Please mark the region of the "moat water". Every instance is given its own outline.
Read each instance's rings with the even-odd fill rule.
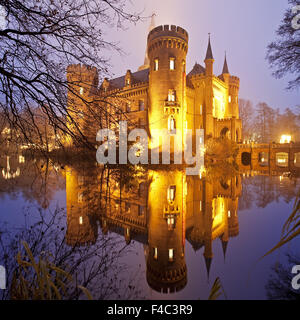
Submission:
[[[7,290],[0,290],[0,298],[10,300],[12,275],[17,266],[16,261],[17,251],[25,252],[20,241],[26,241],[36,259],[43,257],[49,259],[57,266],[69,271],[72,276],[66,299],[86,299],[77,285],[85,286],[95,299],[181,299],[204,300],[208,298],[215,280],[219,278],[222,286],[221,299],[251,299],[292,298],[291,269],[294,264],[300,264],[300,238],[296,238],[267,256],[262,257],[278,243],[285,223],[292,212],[295,200],[300,190],[300,178],[295,174],[272,171],[267,174],[243,170],[231,165],[208,167],[198,176],[186,176],[185,171],[178,168],[164,168],[147,170],[141,167],[105,168],[98,166],[94,162],[60,163],[44,159],[30,159],[17,155],[1,156],[0,195],[0,263],[7,269]]]

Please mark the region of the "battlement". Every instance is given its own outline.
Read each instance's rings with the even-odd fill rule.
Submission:
[[[79,64],[72,64],[67,67],[67,79],[69,83],[74,83],[72,84],[79,83],[83,83],[87,85],[92,85],[97,88],[99,79],[98,72],[97,68],[91,66]]]
[[[147,281],[150,287],[158,292],[167,293],[179,292],[181,290],[186,286],[187,282],[187,272],[186,265],[183,265],[180,269],[180,267],[168,270],[164,270],[156,269],[152,268],[151,264],[148,261],[147,266]]]
[[[151,30],[148,36],[148,43],[158,38],[162,38],[166,37],[170,38],[171,37],[175,38],[179,38],[187,43],[188,43],[188,39],[189,37],[187,31],[182,28],[178,26],[172,25],[161,25]]]
[[[230,86],[235,86],[239,87],[240,83],[240,79],[238,77],[234,76],[230,76],[230,78],[229,82]]]
[[[70,73],[88,73],[97,74],[98,72],[97,68],[92,66],[79,64],[72,64],[67,67],[67,72]]]

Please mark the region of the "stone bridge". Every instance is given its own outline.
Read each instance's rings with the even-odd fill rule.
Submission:
[[[252,143],[250,144],[238,144],[239,150],[237,161],[241,169],[256,171],[261,172],[267,172],[271,175],[273,171],[280,172],[289,172],[296,173],[300,174],[300,143],[278,144],[280,143],[262,144],[258,144]]]

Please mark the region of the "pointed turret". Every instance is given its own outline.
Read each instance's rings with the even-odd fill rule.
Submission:
[[[224,257],[224,261],[225,263],[226,254],[228,243],[228,241],[223,241],[222,239],[222,246]]]
[[[222,74],[229,74],[229,70],[227,62],[226,51],[225,53],[225,57],[223,69]]]
[[[208,46],[206,56],[204,61],[206,66],[206,75],[209,76],[213,76],[213,66],[214,60],[212,51],[210,37],[210,33],[209,35]]]
[[[212,258],[205,258],[205,261],[207,273],[208,280],[209,280],[210,270],[211,268]]]
[[[212,59],[214,59],[213,56],[211,45],[210,37],[210,33],[209,35],[209,38],[207,51],[205,60]]]

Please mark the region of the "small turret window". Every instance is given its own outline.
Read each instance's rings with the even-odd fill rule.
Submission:
[[[230,95],[229,98],[229,103],[231,103],[232,99]]]
[[[170,70],[175,70],[175,58],[171,57],[169,61],[170,65]]]
[[[154,71],[157,71],[159,68],[159,59],[157,58],[155,59],[154,60]]]
[[[153,248],[153,256],[156,261],[158,257],[158,250],[155,246],[155,248]]]
[[[169,249],[169,261],[173,261],[174,257],[174,249]]]

